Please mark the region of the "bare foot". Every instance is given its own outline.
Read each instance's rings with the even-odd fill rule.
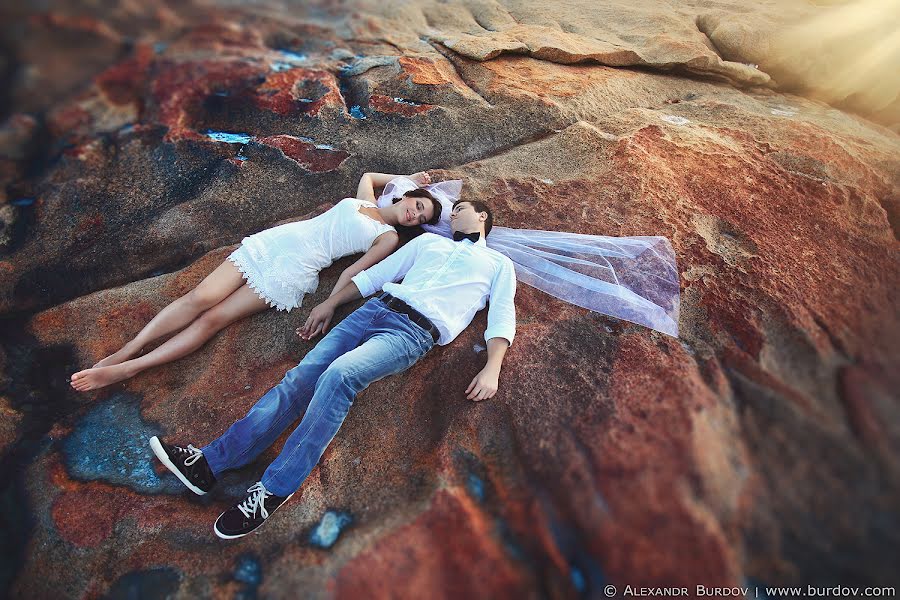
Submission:
[[[130,377],[126,370],[122,365],[113,365],[111,366],[87,369],[76,373],[72,375],[70,384],[76,391],[87,391],[100,388]]]
[[[122,363],[123,362],[132,358],[140,352],[138,351],[129,350],[127,346],[114,353],[94,364],[92,368],[97,368],[110,366]]]

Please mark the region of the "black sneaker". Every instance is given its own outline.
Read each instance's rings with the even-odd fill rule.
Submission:
[[[220,515],[214,525],[215,534],[219,537],[225,539],[232,539],[244,536],[261,526],[270,515],[287,501],[293,494],[286,497],[277,496],[266,490],[262,483],[258,483],[248,489],[249,496],[245,499]]]
[[[162,442],[158,437],[154,436],[150,440],[150,446],[157,458],[187,486],[190,490],[199,495],[204,495],[211,490],[217,480],[211,470],[206,459],[201,451],[191,445],[184,448]]]

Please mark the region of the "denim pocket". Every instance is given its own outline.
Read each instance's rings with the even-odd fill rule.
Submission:
[[[433,342],[431,335],[419,325],[413,322],[407,314],[403,313],[397,313],[398,316],[409,326],[410,332],[417,340],[423,352],[429,350],[428,345],[432,344]]]

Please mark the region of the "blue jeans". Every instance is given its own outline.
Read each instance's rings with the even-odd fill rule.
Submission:
[[[262,482],[266,489],[279,496],[286,496],[296,491],[317,463],[342,424],[356,395],[373,382],[407,369],[417,362],[434,344],[430,334],[403,314],[391,311],[380,300],[371,299],[335,326],[304,358],[297,366],[287,372],[281,382],[266,393],[251,409],[245,417],[235,423],[220,437],[202,449],[212,471],[217,476],[223,471],[240,467],[251,462],[278,438],[285,429],[303,415],[303,419],[287,440],[280,454],[264,473]]]

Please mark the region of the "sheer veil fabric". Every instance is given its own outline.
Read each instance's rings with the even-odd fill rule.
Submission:
[[[648,327],[678,338],[679,298],[679,279],[674,253],[668,240],[660,236],[617,237],[537,230],[516,229],[494,226],[486,239],[487,246],[507,256],[514,262],[517,280],[562,300],[587,309]],[[441,202],[443,209],[440,222],[435,226],[423,225],[424,230],[451,238],[449,219],[452,204],[462,192],[462,180],[451,180],[423,186]],[[400,177],[388,182],[377,202],[379,207],[391,204],[393,199],[419,186],[408,178]]]

